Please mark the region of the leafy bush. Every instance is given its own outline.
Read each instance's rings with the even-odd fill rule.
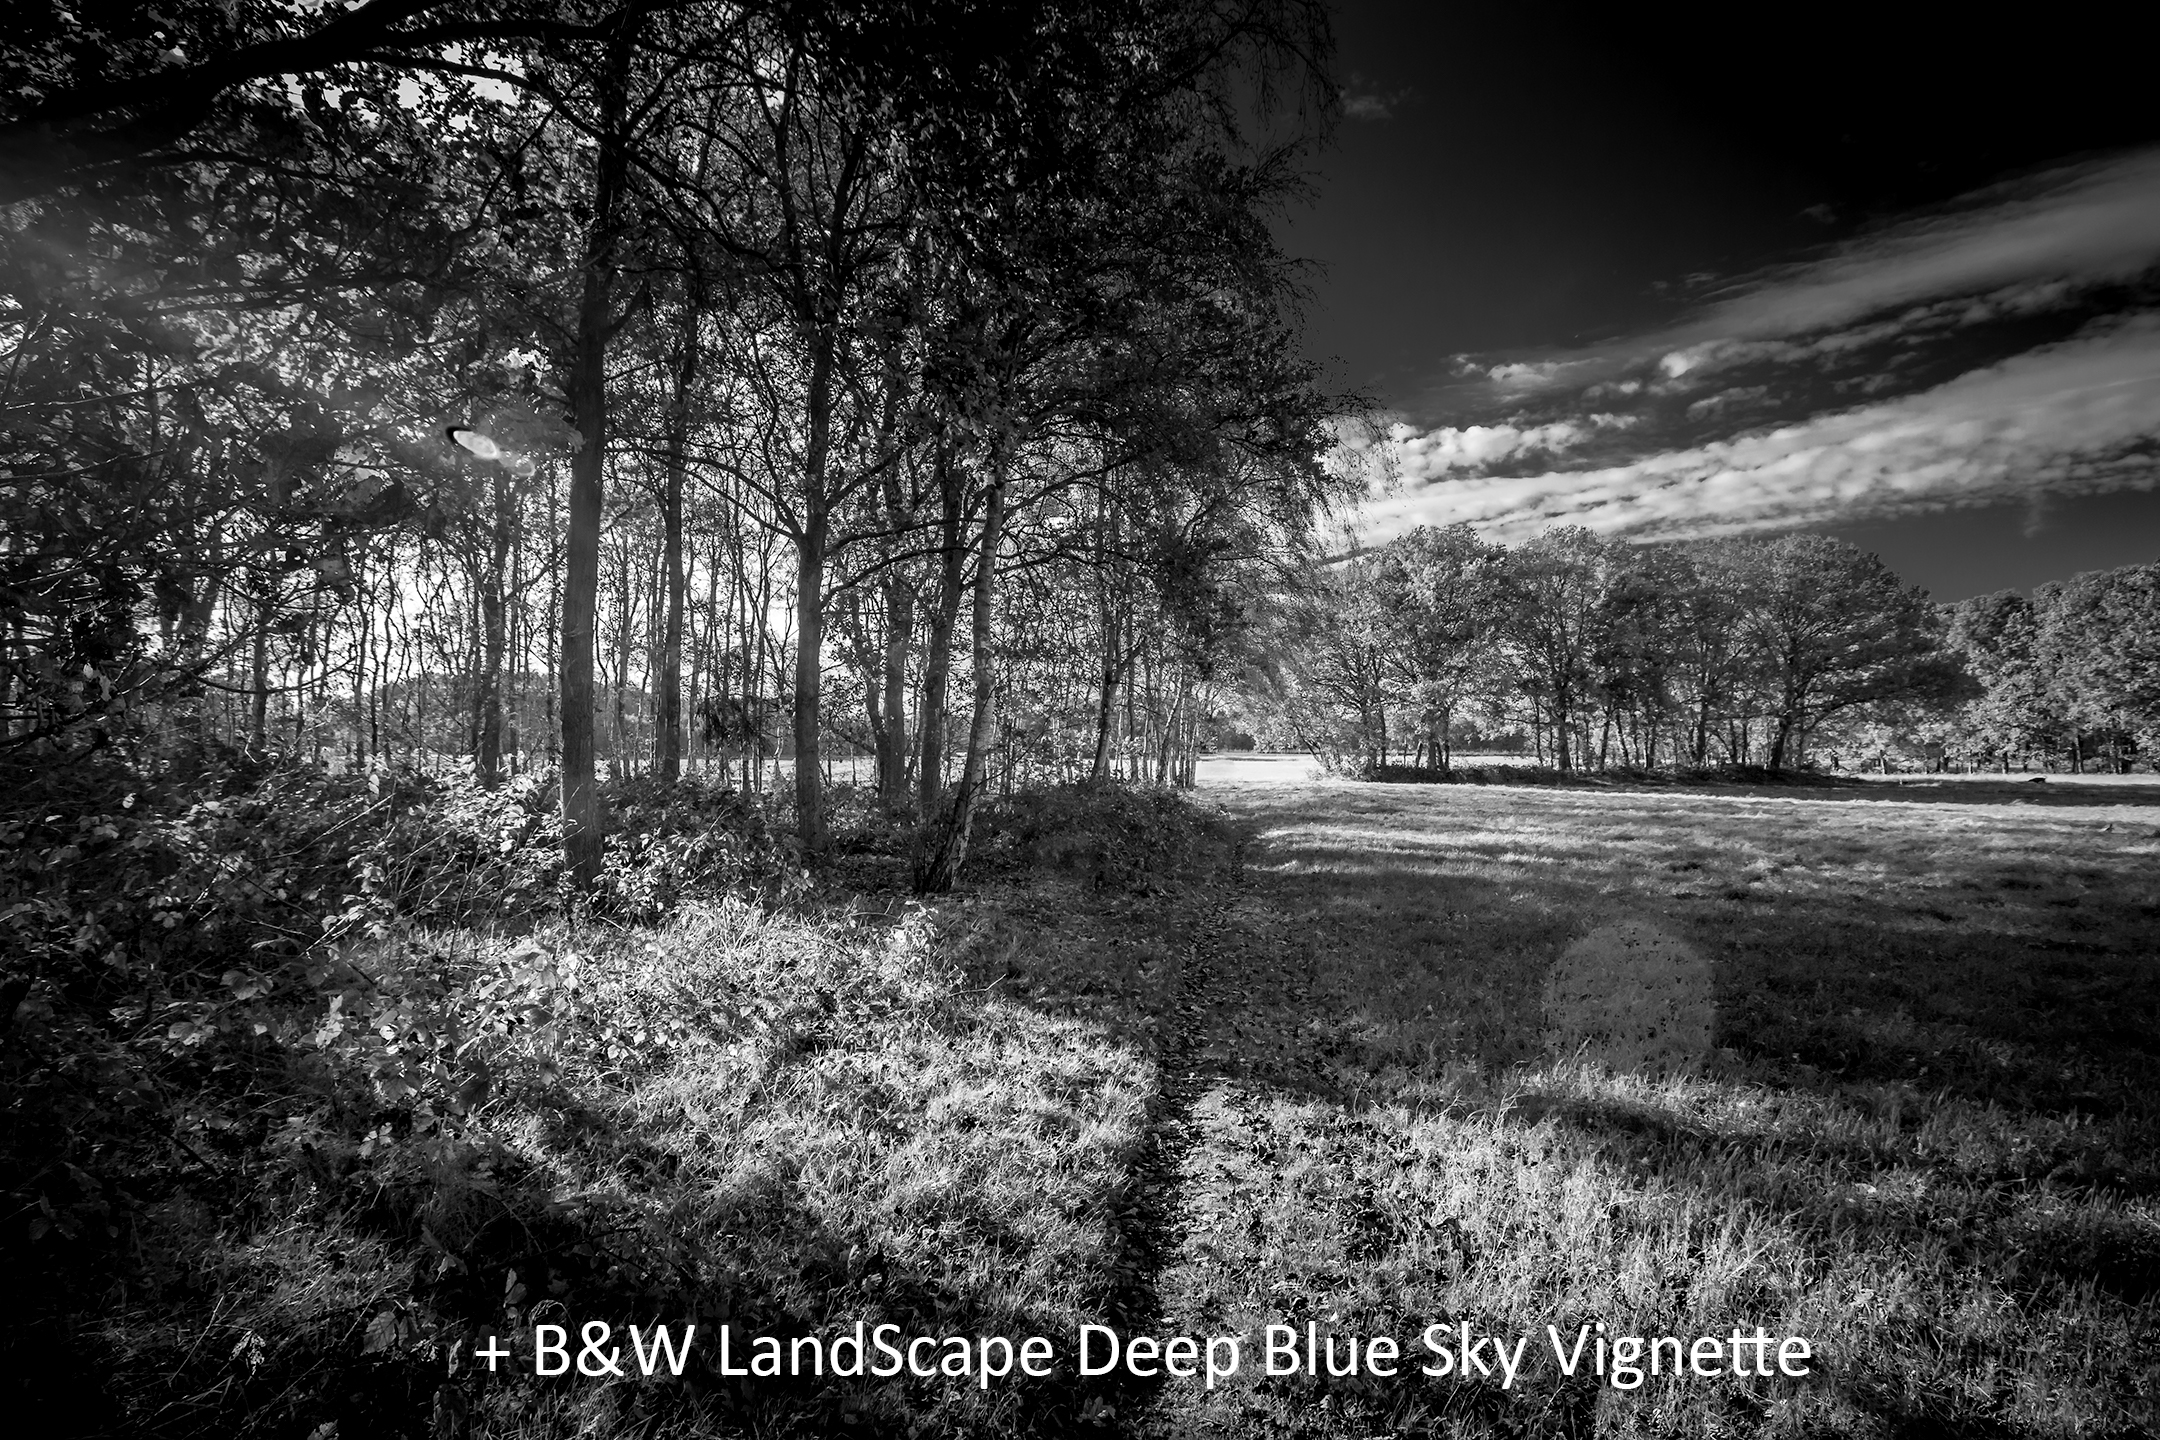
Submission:
[[[606,841],[600,905],[644,923],[659,920],[684,901],[751,892],[782,901],[804,893],[810,885],[796,839],[775,823],[779,819],[771,799],[692,779],[671,785],[655,780],[633,781],[612,793],[617,822]]]
[[[362,892],[380,914],[434,924],[466,924],[570,908],[561,859],[561,828],[553,780],[527,777],[491,792],[465,782],[431,782],[425,803],[406,805],[379,833],[360,870]],[[794,841],[775,826],[771,800],[693,779],[672,785],[641,778],[613,788],[608,798],[615,819],[605,840],[602,880],[591,906],[621,919],[650,923],[684,900],[753,891],[780,898],[800,893],[808,883]]]
[[[18,1296],[0,1341],[10,1372],[74,1376],[87,1391],[112,1364],[88,1319],[121,1294],[152,1297],[221,1224],[175,1224],[181,1211],[247,1222],[308,1194],[427,1197],[494,1144],[478,1116],[506,1086],[547,1086],[568,1067],[595,1075],[656,1062],[685,1034],[773,1018],[725,1011],[724,996],[627,1001],[583,970],[587,946],[514,937],[559,926],[566,910],[551,786],[531,779],[495,791],[398,772],[335,779],[305,766],[265,766],[222,747],[194,745],[154,755],[121,747],[0,777],[0,1171],[0,1260]],[[589,905],[615,922],[656,919],[687,900],[798,894],[806,882],[791,844],[777,835],[761,802],[709,787],[643,785],[614,796],[624,827],[609,837],[602,891]]]

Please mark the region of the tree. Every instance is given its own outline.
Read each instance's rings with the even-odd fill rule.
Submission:
[[[2040,654],[2040,616],[2033,601],[2013,590],[1970,598],[1951,608],[1946,638],[1980,686],[1982,693],[1966,706],[1962,728],[1967,742],[1979,753],[1998,755],[2006,770],[2013,756],[2049,748],[2067,729],[2067,721],[2055,703]]]
[[[1971,693],[1970,677],[1942,647],[1942,621],[1922,590],[1906,586],[1874,555],[1827,536],[1783,536],[1748,549],[1739,575],[1743,629],[1761,674],[1766,712],[1774,726],[1768,757],[1769,768],[1782,769],[1802,752],[1808,733],[1825,719],[1849,708],[1879,701],[1950,701]]]
[[[1422,526],[1390,543],[1378,556],[1373,582],[1385,632],[1384,657],[1405,703],[1417,713],[1423,731],[1421,743],[1435,772],[1448,770],[1449,727],[1486,661],[1501,620],[1501,556],[1463,523],[1436,530]]]
[[[2064,584],[2041,586],[2034,597],[2041,624],[2034,648],[2041,668],[2048,677],[2047,695],[2073,726],[2072,745],[2080,746],[2080,732],[2098,735],[2107,747],[2112,769],[2125,770],[2128,750],[2151,748],[2160,737],[2160,564],[2079,574]],[[2082,748],[2074,751],[2074,764],[2082,764]]]
[[[1504,619],[1500,624],[1521,692],[1529,698],[1552,736],[1555,766],[1562,771],[1572,770],[1581,757],[1577,730],[1596,681],[1592,660],[1611,558],[1607,544],[1583,527],[1558,527],[1508,553],[1500,579]]]
[[[857,669],[887,799],[920,780],[943,884],[962,866],[972,807],[1037,764],[1089,763],[1055,749],[1067,679],[1113,657],[1088,718],[1120,720],[1162,783],[1188,776],[1201,692],[1333,486],[1317,463],[1332,402],[1295,355],[1289,274],[1265,215],[1292,184],[1289,141],[1244,130],[1270,77],[1318,62],[1325,14],[1315,3],[708,4],[703,0],[358,4],[349,10],[177,1],[151,26],[39,33],[0,120],[41,147],[37,164],[5,162],[23,198],[0,237],[9,356],[4,645],[10,737],[26,745],[151,722],[276,750],[443,770],[469,756],[482,784],[559,757],[567,870],[589,886],[605,833],[600,758],[616,779],[741,758],[744,784],[761,785],[775,708],[792,710],[800,833],[818,848],[830,621]],[[1015,723],[1015,692],[1047,676],[1061,698]],[[1119,595],[1099,633],[1083,593],[1103,584]],[[947,688],[970,695],[966,720],[945,716]],[[950,736],[961,783],[939,793]]]
[[[1675,755],[1685,753],[1696,768],[1709,764],[1710,745],[1721,723],[1738,708],[1748,688],[1751,660],[1742,626],[1744,576],[1752,541],[1720,540],[1672,548],[1668,586],[1672,609],[1671,648],[1666,668],[1679,723],[1688,738],[1685,750],[1675,743]]]
[[[258,160],[290,129],[290,113],[261,91],[259,82],[361,66],[439,72],[481,69],[446,57],[446,49],[474,44],[546,41],[559,45],[598,38],[606,25],[580,25],[549,3],[491,5],[478,17],[446,0],[365,0],[349,7],[284,5],[262,0],[171,0],[156,10],[112,11],[92,21],[58,6],[24,16],[31,28],[8,48],[0,89],[16,109],[0,125],[0,204],[109,185],[141,186],[158,170],[206,158]],[[516,81],[516,72],[493,71],[497,81]],[[182,147],[210,136],[200,153]]]

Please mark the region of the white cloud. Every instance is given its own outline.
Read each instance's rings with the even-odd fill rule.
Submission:
[[[1514,454],[1504,426],[1394,435],[1405,478],[1425,483],[1368,501],[1362,520],[1367,539],[1378,541],[1416,525],[1469,521],[1499,539],[1518,539],[1554,524],[1583,524],[1602,531],[1668,535],[1729,533],[1874,511],[1933,507],[2028,495],[2040,487],[2058,491],[2152,485],[2156,466],[2150,448],[2160,441],[2160,316],[2147,315],[2027,353],[1912,396],[1608,468],[1514,477],[1444,478],[1482,449]],[[1513,435],[1572,429],[1562,422]]]
[[[1716,416],[1729,407],[1761,400],[1769,394],[1769,387],[1757,385],[1713,393],[1690,404],[1686,412],[1690,419],[1698,421]]]
[[[1458,357],[1456,405],[1478,389],[1493,421],[1418,431],[1397,427],[1379,470],[1407,483],[1374,497],[1366,517],[1383,536],[1420,522],[1470,521],[1506,537],[1558,523],[1649,534],[1713,533],[1810,522],[1856,513],[1979,502],[2041,491],[2153,484],[2160,448],[2160,312],[2101,327],[1921,392],[1899,396],[1919,358],[1944,355],[1968,328],[2084,304],[2098,287],[2137,280],[2160,268],[2160,148],[2052,171],[1968,196],[1944,213],[1885,229],[1818,259],[1735,284],[1680,323],[1580,350],[1529,357]],[[1612,466],[1497,477],[1484,472],[1536,462],[1558,466],[1568,451],[1634,420],[1604,411],[1637,409],[1707,427],[1729,414],[1761,414],[1788,387],[1797,405],[1823,396],[1824,366],[1842,395],[1894,398]],[[1518,418],[1535,403],[1539,424]]]
[[[1525,453],[1565,451],[1602,431],[1627,428],[1637,422],[1632,416],[1598,413],[1576,419],[1525,427],[1507,423],[1440,428],[1422,433],[1407,425],[1394,426],[1387,437],[1396,454],[1400,475],[1414,482],[1430,481],[1454,470],[1481,468]]]

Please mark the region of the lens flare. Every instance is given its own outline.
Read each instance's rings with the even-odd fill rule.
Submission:
[[[499,460],[503,454],[501,447],[491,438],[483,433],[468,427],[454,426],[447,428],[446,433],[449,439],[482,460]]]

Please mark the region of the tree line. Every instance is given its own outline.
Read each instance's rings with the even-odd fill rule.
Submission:
[[[1467,525],[1419,529],[1330,569],[1283,607],[1283,661],[1255,674],[1256,716],[1284,740],[1373,775],[1399,767],[1444,773],[1457,746],[1519,743],[1554,769],[1696,769],[1726,764],[1781,769],[1899,763],[2125,768],[2160,745],[2160,566],[2130,567],[1942,606],[1858,547],[1816,534],[1640,545],[1602,538],[1580,527],[1556,528],[1514,548],[1485,542]]]
[[[607,828],[603,776],[714,774],[755,789],[782,760],[801,845],[823,850],[831,754],[860,755],[881,801],[924,817],[917,882],[951,885],[985,789],[1032,776],[1189,775],[1207,689],[1254,593],[1301,565],[1344,478],[1322,463],[1347,398],[1298,357],[1295,271],[1267,230],[1332,102],[1325,9],[1311,0],[818,0],[285,4],[204,0],[130,15],[35,13],[5,59],[0,120],[1,701],[11,762],[45,764],[145,735],[184,736],[342,765],[468,765],[482,786],[528,772],[558,777],[568,871],[589,885]]]
[[[2035,587],[2030,596],[2011,590],[1972,598],[1948,608],[1948,643],[1972,675],[1979,693],[1944,713],[1881,715],[1861,740],[1881,754],[1898,753],[1936,765],[1956,763],[2007,770],[2038,765],[2081,771],[2092,768],[2121,773],[2140,761],[2149,768],[2160,753],[2160,563],[2089,572]]]

